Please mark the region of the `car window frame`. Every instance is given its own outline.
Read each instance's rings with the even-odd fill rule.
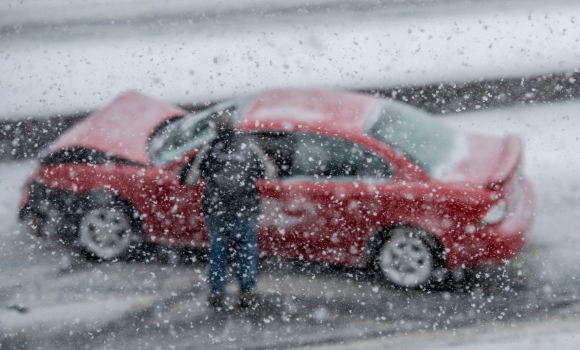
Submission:
[[[212,137],[197,144],[191,145],[179,156],[172,159],[165,159],[152,154],[158,151],[153,151],[154,135],[160,132],[171,132],[170,128],[178,128],[181,123],[193,123],[194,125],[206,119],[210,121],[217,115],[229,110],[233,111],[234,123],[239,125],[241,122],[246,111],[255,99],[255,95],[251,94],[223,101],[207,108],[176,119],[172,122],[162,128],[167,129],[162,131],[156,130],[150,138],[147,144],[147,152],[153,163],[159,166],[165,166],[179,162],[190,153],[197,148],[203,147],[208,142],[215,137],[215,132]],[[164,144],[163,139],[159,143]],[[192,121],[197,119],[197,122]],[[159,148],[163,147],[160,144]]]
[[[270,135],[277,134],[283,137],[282,135],[294,136],[294,148],[292,154],[292,170],[296,164],[294,164],[297,148],[298,141],[295,136],[302,135],[312,135],[327,138],[330,140],[335,139],[341,142],[347,142],[357,147],[363,151],[371,154],[377,159],[383,162],[389,168],[391,175],[388,177],[360,177],[356,175],[332,176],[331,177],[312,175],[294,175],[294,174],[275,178],[279,180],[301,182],[312,182],[312,181],[325,183],[329,182],[336,183],[378,183],[383,184],[395,182],[398,172],[394,162],[381,155],[382,154],[362,143],[349,139],[335,135],[329,135],[324,133],[320,133],[303,131],[291,131],[283,130],[277,131],[273,130],[263,131],[254,131],[246,133],[252,137],[260,135]],[[262,149],[265,153],[269,150]]]

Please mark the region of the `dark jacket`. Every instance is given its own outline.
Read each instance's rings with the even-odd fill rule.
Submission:
[[[265,177],[265,166],[261,159],[259,152],[247,137],[233,132],[220,133],[211,143],[207,151],[202,152],[199,165],[200,176],[208,179],[207,180],[202,207],[202,214],[209,216],[215,216],[226,219],[230,218],[255,216],[259,215],[259,206],[260,202],[256,187],[256,180]]]

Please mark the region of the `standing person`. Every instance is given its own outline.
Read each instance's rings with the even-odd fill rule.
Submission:
[[[273,165],[265,164],[263,152],[247,137],[237,132],[230,111],[225,111],[215,117],[213,122],[217,136],[205,147],[200,150],[192,166],[191,174],[185,182],[194,183],[201,178],[207,179],[201,213],[206,217],[210,244],[209,259],[209,280],[211,288],[209,303],[218,311],[224,307],[223,297],[227,281],[226,276],[228,249],[230,238],[235,244],[237,259],[236,274],[240,284],[241,293],[239,297],[239,306],[244,307],[253,306],[256,302],[255,290],[257,275],[257,257],[258,253],[257,230],[257,222],[260,202],[256,187],[256,179],[265,178],[267,172],[271,172]]]

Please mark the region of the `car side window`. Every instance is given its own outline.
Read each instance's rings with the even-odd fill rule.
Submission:
[[[346,140],[320,135],[301,133],[296,133],[296,149],[293,162],[293,175],[337,180],[344,179],[371,180],[390,180],[393,175],[392,167],[383,159],[371,151],[362,146]]]
[[[267,133],[259,133],[254,135],[254,140],[267,156],[275,165],[278,177],[282,178],[291,176],[293,172],[293,161],[295,149],[295,138],[293,134],[284,132],[269,132]]]
[[[347,140],[321,135],[302,133],[274,132],[267,132],[254,134],[254,139],[274,164],[279,178],[298,177],[311,177],[329,180],[373,180],[388,181],[392,179],[394,172],[390,164],[370,150]]]

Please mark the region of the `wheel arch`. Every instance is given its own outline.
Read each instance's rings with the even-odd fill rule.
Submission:
[[[111,191],[95,190],[91,190],[78,195],[77,200],[78,209],[76,238],[82,251],[86,258],[90,260],[95,259],[111,260],[120,259],[133,259],[139,256],[142,251],[148,249],[145,240],[145,231],[138,210],[129,201],[118,194]],[[114,212],[121,212],[129,222],[131,229],[129,239],[118,247],[125,247],[110,255],[94,250],[94,241],[86,236],[86,227],[88,226],[83,225],[84,217],[93,210],[98,210],[105,207]]]

